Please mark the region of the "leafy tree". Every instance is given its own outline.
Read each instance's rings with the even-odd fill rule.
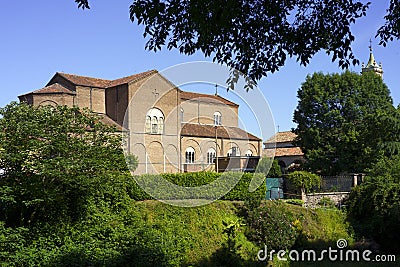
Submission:
[[[339,59],[338,64],[346,69],[350,64],[359,64],[352,53],[351,44],[355,40],[350,27],[359,18],[365,16],[370,3],[362,1],[344,0],[330,1],[312,0],[266,1],[244,1],[226,0],[212,1],[192,0],[188,1],[164,0],[134,0],[130,8],[130,19],[144,25],[144,37],[149,36],[145,49],[157,51],[165,46],[169,49],[178,49],[181,53],[189,55],[199,51],[208,57],[212,56],[214,61],[223,64],[240,71],[253,80],[257,81],[269,72],[274,72],[284,65],[287,57],[295,57],[303,65],[307,65],[311,57],[322,49],[332,56],[332,61]],[[380,43],[384,45],[390,40],[399,39],[399,0],[391,0],[385,18],[385,24],[379,29],[377,34],[381,39]],[[83,8],[89,8],[88,0],[74,0]],[[238,76],[232,75],[231,80],[235,81]]]
[[[343,172],[360,172],[378,159],[385,152],[390,153],[390,148],[391,141],[398,141],[399,137],[394,134],[399,132],[398,127],[400,123],[389,125],[383,125],[381,119],[385,118],[387,122],[398,119],[397,111],[393,106],[389,91],[387,87],[379,76],[373,73],[356,74],[348,71],[342,74],[328,74],[316,73],[307,77],[298,92],[299,103],[294,113],[294,122],[298,124],[295,132],[298,136],[295,143],[301,147],[304,152],[311,170],[320,172],[324,174],[335,174]]]
[[[377,241],[384,249],[400,253],[400,234],[398,230],[400,223],[400,156],[397,155],[390,158],[385,157],[376,163],[368,172],[363,184],[354,188],[350,195],[348,203],[348,211],[349,217],[359,237],[372,238]]]
[[[63,106],[54,107],[35,107],[25,104],[12,103],[0,109],[0,166],[3,172],[0,176],[0,189],[1,193],[0,202],[0,220],[4,221],[9,225],[23,226],[39,221],[49,221],[61,218],[66,219],[78,218],[85,210],[85,202],[90,194],[98,190],[110,171],[127,171],[125,160],[121,148],[121,137],[115,133],[115,129],[100,123],[100,117],[87,111]]]
[[[309,192],[313,189],[312,188],[316,186],[319,187],[321,183],[321,177],[317,175],[309,172],[303,171],[294,171],[287,176],[287,179],[297,187],[301,188],[304,193]]]
[[[366,118],[365,123],[372,131],[364,131],[364,138],[365,142],[370,142],[371,147],[376,147],[378,149],[369,154],[376,158],[382,155],[389,157],[400,153],[400,108],[389,107],[389,109],[385,110],[378,110],[376,114],[369,114]]]
[[[277,160],[273,160],[272,164],[269,169],[269,167],[271,160],[271,158],[266,157],[262,157],[258,164],[255,172],[258,173],[262,173],[266,175],[266,177],[276,178],[278,177],[282,177],[282,172]]]

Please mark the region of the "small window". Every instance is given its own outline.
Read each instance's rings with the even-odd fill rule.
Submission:
[[[253,156],[253,152],[251,150],[247,150],[245,154],[246,157],[250,157]]]
[[[158,132],[159,134],[163,134],[164,130],[164,121],[163,117],[160,117],[158,120]]]
[[[151,118],[150,116],[146,116],[146,120],[145,129],[146,133],[150,133],[151,129]]]
[[[153,134],[157,134],[158,132],[158,121],[157,117],[153,117],[151,121],[152,125],[152,128],[151,133]]]
[[[239,156],[240,154],[239,148],[237,147],[232,147],[232,148],[228,150],[227,156],[230,157]]]
[[[213,116],[214,120],[214,125],[222,125],[222,116],[220,112],[215,112]]]
[[[207,163],[209,164],[213,164],[216,157],[216,152],[214,148],[210,148],[209,150],[208,148],[207,155]]]
[[[195,149],[194,151],[193,147],[188,147],[185,152],[185,155],[186,163],[194,163],[195,161]]]

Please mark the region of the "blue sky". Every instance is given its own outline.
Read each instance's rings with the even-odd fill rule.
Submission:
[[[108,79],[113,79],[152,69],[162,70],[173,65],[193,61],[212,61],[199,53],[191,56],[180,55],[177,51],[162,50],[156,53],[144,50],[146,40],[143,37],[143,27],[129,21],[129,7],[131,0],[108,1],[104,0],[91,0],[91,10],[79,10],[73,0],[56,1],[52,0],[19,1],[15,0],[0,0],[0,67],[1,87],[0,108],[11,102],[19,95],[43,87],[57,71]],[[321,52],[315,56],[307,67],[300,66],[295,59],[290,59],[280,71],[263,78],[259,83],[259,87],[270,105],[276,124],[282,132],[296,126],[292,121],[294,110],[297,104],[297,91],[307,75],[317,71],[326,73],[341,72],[337,63],[333,63],[325,53]],[[382,62],[384,71],[384,80],[390,89],[395,105],[400,104],[400,74],[398,66],[400,65],[400,52],[399,41],[391,42],[386,48],[378,46],[378,40],[374,38],[376,31],[383,22],[383,17],[389,1],[374,1],[365,18],[359,19],[353,29],[356,39],[353,45],[354,54],[362,62],[367,62],[369,55],[369,39],[372,38],[375,58],[378,62]],[[198,91],[214,93],[215,87],[205,85]],[[225,97],[235,99],[234,94],[220,91]],[[241,109],[242,119],[246,121],[246,109]],[[361,65],[349,68],[357,72],[361,71]]]

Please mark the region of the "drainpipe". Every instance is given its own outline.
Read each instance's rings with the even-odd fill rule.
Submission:
[[[92,87],[90,87],[90,111],[94,111],[92,109]]]

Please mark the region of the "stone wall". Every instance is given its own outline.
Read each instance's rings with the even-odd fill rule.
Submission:
[[[320,200],[325,197],[326,198],[330,198],[335,204],[336,205],[342,204],[344,200],[348,198],[350,192],[328,192],[324,193],[312,193],[303,195],[302,199],[304,202],[304,206],[307,207],[311,208],[315,208],[317,207]]]

